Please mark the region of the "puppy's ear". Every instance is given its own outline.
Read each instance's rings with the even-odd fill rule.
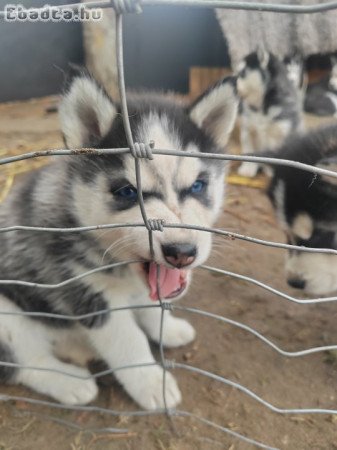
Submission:
[[[95,145],[107,134],[117,113],[116,107],[104,90],[88,73],[77,71],[73,75],[59,107],[59,114],[62,130],[67,147],[72,148],[77,148]]]
[[[331,67],[333,68],[333,67],[337,66],[337,56],[335,55],[331,55],[330,58]]]
[[[225,147],[229,139],[230,134],[234,126],[237,115],[239,102],[236,90],[236,79],[233,77],[227,77],[221,82],[212,87],[197,99],[192,105],[189,110],[189,115],[191,119],[197,126],[205,131],[214,141],[221,150]]]
[[[257,57],[259,61],[260,65],[263,69],[266,69],[268,65],[270,56],[269,52],[263,47],[261,46],[257,48]]]

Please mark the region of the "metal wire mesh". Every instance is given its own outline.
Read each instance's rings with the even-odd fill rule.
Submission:
[[[283,249],[295,249],[299,251],[317,253],[337,254],[337,250],[309,248],[268,241],[220,229],[202,227],[191,224],[164,223],[160,218],[147,218],[142,192],[140,166],[139,158],[153,159],[153,155],[169,155],[183,157],[194,157],[233,161],[244,161],[282,165],[305,170],[315,174],[337,177],[335,172],[292,161],[261,157],[195,153],[154,148],[154,143],[134,143],[129,119],[124,80],[123,49],[123,13],[140,12],[143,6],[168,5],[271,11],[282,13],[314,13],[337,9],[337,2],[330,2],[307,6],[274,4],[251,2],[237,2],[221,0],[103,0],[99,2],[89,2],[84,5],[89,8],[114,7],[116,14],[117,58],[118,76],[123,122],[129,148],[107,149],[82,149],[38,151],[0,159],[0,165],[8,164],[21,160],[49,156],[75,155],[80,156],[89,152],[93,155],[131,153],[134,159],[139,205],[144,222],[132,223],[110,224],[86,227],[68,228],[29,227],[20,225],[0,228],[0,233],[16,231],[25,231],[43,233],[68,233],[127,227],[147,227],[150,253],[154,261],[153,232],[162,232],[165,227],[193,229],[261,245]],[[111,308],[80,315],[65,315],[40,312],[14,312],[0,311],[0,315],[18,315],[30,317],[58,318],[75,321],[107,313],[112,311],[116,313],[126,309],[161,308],[160,325],[160,363],[137,364],[113,368],[94,373],[90,377],[96,378],[128,368],[160,365],[163,369],[163,399],[165,408],[154,411],[118,411],[91,405],[87,406],[68,406],[49,401],[0,394],[0,401],[22,400],[30,404],[38,404],[57,409],[61,409],[97,412],[113,416],[140,416],[166,414],[171,420],[175,417],[188,417],[228,434],[245,442],[266,449],[276,449],[206,419],[185,411],[167,408],[165,382],[168,369],[177,368],[204,376],[230,386],[243,393],[270,410],[280,414],[337,414],[337,409],[301,408],[286,409],[273,405],[242,385],[220,376],[199,368],[166,359],[162,340],[166,311],[182,311],[216,320],[220,322],[246,331],[283,356],[298,357],[329,350],[337,350],[337,345],[329,345],[296,351],[288,351],[281,348],[256,330],[240,322],[196,308],[185,307],[169,303],[161,298],[159,278],[161,266],[157,265],[157,289],[160,301],[156,304]],[[255,285],[285,300],[299,304],[311,304],[337,301],[337,297],[306,299],[295,298],[253,278],[221,269],[203,265],[201,269],[232,277]],[[55,284],[41,284],[20,280],[0,280],[0,284],[12,284],[33,287],[40,289],[56,289],[98,272],[121,266],[140,262],[133,260],[99,267]],[[0,366],[17,367],[21,369],[55,372],[72,377],[86,379],[81,376],[48,367],[23,366],[18,364],[0,361]],[[114,433],[127,432],[125,428],[86,428],[86,431],[94,431]],[[49,416],[49,419],[76,429],[84,429],[77,424]],[[76,10],[81,4],[76,4],[47,7],[59,10],[69,8]],[[0,17],[4,17],[5,12],[0,10]],[[44,8],[35,8],[40,11]]]

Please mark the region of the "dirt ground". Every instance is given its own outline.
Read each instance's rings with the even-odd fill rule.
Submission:
[[[0,450],[108,450],[112,449],[125,450],[201,450],[223,448],[229,450],[242,450],[255,448],[209,426],[204,425],[193,419],[181,417],[173,418],[174,430],[164,416],[128,417],[122,414],[113,417],[103,413],[71,411],[30,404],[19,399],[0,402]],[[213,319],[185,313],[197,330],[197,340],[187,347],[165,352],[167,358],[203,369],[244,385],[267,401],[280,408],[337,408],[337,358],[332,354],[323,353],[297,358],[288,358],[281,356],[249,333]],[[337,343],[336,303],[306,306],[293,304],[250,284],[226,276],[216,275],[199,269],[195,275],[192,288],[181,304],[219,314],[253,327],[283,349],[294,350]],[[174,371],[183,393],[183,402],[180,408],[279,449],[300,450],[337,450],[337,415],[283,415],[272,412],[242,392],[201,375],[179,369]],[[56,102],[54,97],[41,100],[0,106],[0,155],[61,146],[62,142],[58,128],[57,113],[45,111]],[[293,295],[301,296],[286,285],[283,270],[284,251],[217,237],[214,253],[209,263],[214,266],[256,278]],[[276,241],[284,241],[284,236],[275,223],[269,202],[261,190],[230,185],[223,213],[218,226],[228,230]],[[121,411],[138,409],[117,384],[107,379],[101,390],[96,405]],[[34,161],[0,168],[0,195],[5,196],[17,176],[14,172],[22,172],[42,162]],[[12,386],[1,386],[0,394],[43,399],[24,388]],[[120,434],[85,432],[80,428],[127,427],[129,432]],[[61,421],[69,421],[79,428],[70,428]]]

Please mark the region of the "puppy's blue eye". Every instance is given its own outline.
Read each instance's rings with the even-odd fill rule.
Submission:
[[[121,198],[128,200],[133,200],[137,199],[137,189],[131,186],[125,186],[114,193],[115,196]]]
[[[197,194],[202,192],[205,188],[207,184],[205,181],[201,180],[196,180],[193,184],[190,189],[190,192],[193,194]]]

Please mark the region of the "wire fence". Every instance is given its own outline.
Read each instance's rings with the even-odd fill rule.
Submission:
[[[123,49],[123,13],[140,13],[145,6],[173,5],[248,10],[271,11],[281,13],[316,13],[337,9],[337,1],[308,5],[290,5],[253,2],[238,2],[219,0],[101,0],[103,1],[85,3],[86,8],[102,8],[113,7],[116,13],[116,43],[118,78],[123,122],[129,148],[51,150],[32,152],[0,159],[0,165],[8,164],[27,159],[50,156],[75,155],[79,158],[83,155],[122,154],[130,153],[134,159],[138,199],[143,221],[138,223],[123,223],[71,228],[28,227],[20,225],[0,228],[0,233],[9,233],[13,231],[26,231],[40,233],[83,233],[96,230],[130,227],[145,227],[148,232],[148,238],[151,257],[154,262],[153,233],[162,231],[166,228],[181,228],[197,230],[223,236],[231,240],[236,239],[270,247],[316,253],[337,254],[337,250],[302,247],[264,240],[221,229],[201,227],[189,224],[165,223],[161,218],[149,218],[146,213],[142,192],[142,183],[140,165],[140,158],[153,159],[153,155],[167,155],[183,157],[204,158],[231,161],[244,161],[282,165],[336,178],[337,172],[327,170],[293,161],[261,157],[186,152],[155,148],[153,143],[140,143],[134,142],[129,119],[124,80]],[[91,405],[83,406],[72,406],[30,398],[0,394],[0,401],[24,401],[29,404],[46,406],[57,409],[97,412],[112,416],[130,416],[134,417],[166,414],[171,420],[175,417],[188,417],[208,426],[260,448],[278,450],[190,412],[167,408],[165,385],[167,370],[176,368],[195,373],[236,389],[273,412],[281,414],[337,414],[337,409],[305,408],[284,409],[270,403],[243,385],[207,371],[200,368],[166,359],[163,344],[163,333],[166,311],[181,311],[215,320],[246,331],[283,356],[290,357],[299,357],[329,350],[337,350],[337,344],[292,351],[284,350],[253,328],[242,323],[201,309],[180,306],[166,301],[161,297],[159,278],[161,266],[157,265],[157,290],[160,298],[157,304],[111,308],[80,315],[65,315],[40,312],[16,312],[0,311],[1,315],[17,315],[29,317],[54,318],[76,321],[87,318],[127,309],[160,308],[160,362],[144,364],[137,364],[112,368],[91,374],[90,377],[97,379],[105,375],[132,368],[157,365],[163,367],[163,409],[152,411],[139,410],[135,411],[119,411]],[[253,284],[285,300],[302,305],[337,301],[337,297],[306,299],[295,298],[253,278],[203,264],[202,269],[208,271],[224,275]],[[10,284],[45,289],[57,289],[98,272],[109,270],[116,267],[141,262],[133,260],[101,266],[56,284],[42,284],[19,280],[0,280],[1,285]],[[19,364],[0,361],[0,366],[17,367],[21,369],[54,372],[73,377],[87,379],[81,376],[48,367],[23,366]],[[85,428],[85,431],[116,433],[128,432],[128,429],[110,427],[106,428]],[[82,426],[63,419],[48,416],[49,419],[72,428],[84,430]],[[71,5],[47,6],[59,11],[65,8],[76,10],[82,3],[76,3]],[[4,17],[5,12],[0,10],[0,17]],[[46,8],[35,8],[40,11]],[[206,437],[204,441],[212,441]]]

